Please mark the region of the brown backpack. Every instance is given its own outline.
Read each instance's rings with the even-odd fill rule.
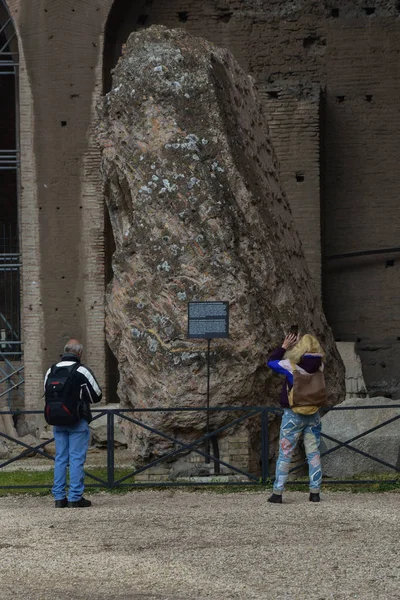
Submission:
[[[291,362],[293,371],[293,386],[291,390],[288,390],[288,395],[289,405],[295,413],[306,415],[310,415],[316,413],[320,407],[326,402],[327,397],[325,380],[323,372],[318,370],[316,373],[301,373],[297,370],[295,364]]]

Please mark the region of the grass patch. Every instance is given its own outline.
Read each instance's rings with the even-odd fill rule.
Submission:
[[[345,491],[355,493],[366,493],[392,491],[400,491],[400,475],[396,474],[370,474],[366,473],[352,477],[352,483],[345,484],[341,483],[333,483],[331,484],[323,481],[322,487],[322,491],[340,492]],[[302,477],[287,486],[289,490],[300,491],[307,489],[308,481],[308,477]],[[367,480],[374,480],[374,483],[361,483]]]
[[[50,494],[53,481],[53,470],[43,471],[30,471],[25,470],[21,471],[14,471],[0,472],[0,496],[27,494],[33,496],[44,496]],[[85,486],[90,486],[96,483],[96,487],[86,487],[90,493],[95,493],[101,490],[107,489],[107,486],[96,482],[92,477],[85,476]],[[107,468],[91,468],[86,471],[107,482]],[[131,473],[132,469],[115,469],[114,478],[119,479]],[[112,493],[126,493],[131,488],[125,487],[108,490]],[[31,486],[28,488],[2,488],[2,486]],[[130,478],[123,483],[132,483],[133,478]],[[34,489],[38,486],[45,486],[39,489]]]
[[[16,471],[0,472],[0,497],[2,496],[26,494],[32,496],[44,496],[50,494],[53,481],[53,470],[47,471]],[[162,491],[177,489],[193,492],[200,492],[219,494],[223,494],[256,492],[263,493],[272,489],[272,481],[268,481],[265,486],[225,484],[208,486],[204,485],[182,486],[139,486],[134,488],[126,487],[117,487],[109,490],[106,485],[97,482],[90,477],[85,476],[85,485],[88,492],[93,493],[105,490],[115,494],[123,494],[133,491],[155,490]],[[391,491],[400,491],[400,475],[376,475],[366,474],[352,478],[354,483],[346,484],[322,484],[322,492],[341,492],[345,491],[355,493],[377,493]],[[308,491],[308,477],[303,477],[288,485],[287,491]],[[107,482],[107,468],[89,468],[88,472]],[[131,469],[115,469],[114,479],[117,480],[131,473]],[[375,483],[356,483],[368,479],[375,479]],[[31,486],[24,488],[2,488],[1,486],[22,486]],[[122,483],[133,483],[135,479],[131,477]],[[44,486],[39,488],[35,486]],[[95,487],[91,487],[94,483]]]

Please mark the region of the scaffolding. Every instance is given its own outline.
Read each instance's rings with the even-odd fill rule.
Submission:
[[[23,408],[23,361],[20,307],[20,281],[21,259],[19,243],[18,207],[19,185],[19,170],[20,164],[18,142],[18,111],[15,105],[15,118],[9,120],[7,110],[3,116],[3,127],[0,127],[2,134],[0,138],[0,168],[2,183],[0,190],[0,406],[7,404],[9,409]],[[4,1],[0,0],[0,93],[12,89],[13,100],[16,105],[18,78],[18,46],[14,26]],[[9,77],[15,79],[10,87]],[[7,105],[7,96],[3,105]]]

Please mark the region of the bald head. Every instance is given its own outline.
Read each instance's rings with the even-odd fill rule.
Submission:
[[[79,357],[81,357],[83,350],[83,345],[76,339],[72,338],[65,344],[64,349],[64,354],[74,354]]]

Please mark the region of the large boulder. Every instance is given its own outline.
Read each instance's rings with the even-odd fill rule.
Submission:
[[[230,302],[230,339],[212,342],[211,403],[216,406],[277,404],[277,378],[266,368],[265,359],[293,322],[320,338],[328,354],[327,373],[330,404],[344,398],[344,369],[313,286],[289,206],[280,184],[277,160],[268,134],[267,120],[251,78],[243,72],[230,53],[184,31],[155,27],[131,34],[113,76],[113,86],[99,107],[98,139],[102,149],[102,167],[108,208],[116,247],[113,259],[113,278],[107,290],[106,335],[119,364],[120,380],[118,392],[123,407],[205,406],[207,392],[205,342],[186,339],[188,301],[224,300]],[[146,413],[142,420],[191,441],[204,429],[204,413]],[[171,442],[129,425],[125,431],[138,460],[170,449]],[[225,413],[212,416],[212,425],[219,425],[232,416]]]
[[[400,469],[400,437],[399,433],[400,421],[400,408],[379,408],[383,405],[399,405],[400,403],[384,397],[378,398],[348,398],[339,407],[377,406],[373,409],[335,410],[330,412],[322,418],[322,432],[342,442],[349,440],[391,419],[396,419],[389,424],[379,428],[351,443],[352,446]],[[339,448],[321,459],[324,476],[340,479],[360,475],[387,473],[396,474],[395,470],[390,468],[347,448]],[[323,437],[321,443],[321,452],[327,451],[338,444]]]

